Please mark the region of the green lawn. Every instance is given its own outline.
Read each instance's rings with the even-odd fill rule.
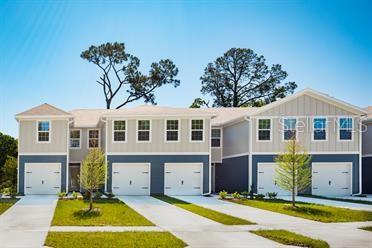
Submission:
[[[255,231],[250,231],[253,233],[258,235],[283,244],[288,245],[304,247],[317,248],[325,248],[329,247],[329,244],[323,240],[315,239],[292,232],[284,230],[257,230]]]
[[[368,211],[354,210],[323,205],[306,203],[300,202],[301,203],[296,203],[297,207],[292,209],[290,202],[283,200],[278,199],[274,200],[264,199],[266,200],[258,200],[242,199],[238,200],[230,199],[226,201],[228,201],[240,204],[258,208],[280,213],[303,218],[318,221],[329,223],[330,222],[343,222],[366,221],[372,221],[372,211]]]
[[[93,208],[99,208],[101,213],[86,213],[83,209],[88,207],[88,202],[81,200],[59,200],[53,217],[52,225],[57,226],[102,226],[106,225],[115,226],[150,226],[154,225],[144,217],[122,202],[116,199],[102,199],[98,200],[94,200]]]
[[[302,196],[308,197],[322,199],[337,201],[346,202],[362,204],[372,205],[372,201],[361,200],[353,199],[344,199],[340,198],[328,197],[312,195],[304,195]]]
[[[1,198],[0,201],[0,214],[2,214],[4,212],[14,204],[18,201],[18,199],[8,198]]]
[[[160,196],[153,196],[158,199],[166,202],[189,211],[207,218],[220,223],[227,225],[246,225],[255,224],[255,223],[239,218],[219,212],[189,203],[172,197],[166,196],[162,196],[158,195]]]
[[[359,228],[360,229],[367,231],[368,231],[372,232],[372,226],[367,226]]]
[[[144,247],[148,248],[175,247],[173,248],[185,247],[186,245],[183,241],[177,238],[168,232],[49,232],[45,244],[47,246],[57,248],[68,248],[72,247],[87,248],[103,248],[126,247]]]

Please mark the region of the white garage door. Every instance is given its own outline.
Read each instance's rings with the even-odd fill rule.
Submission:
[[[351,163],[312,163],[312,194],[317,195],[339,196],[351,194]]]
[[[113,194],[118,195],[150,195],[150,163],[112,163],[112,190]]]
[[[165,163],[165,175],[164,190],[164,194],[169,195],[198,195],[202,194],[202,181],[203,175],[202,171],[203,165],[202,163]]]
[[[61,188],[61,163],[25,163],[25,194],[56,194],[60,192]]]
[[[275,192],[279,194],[277,195],[288,195],[292,194],[288,191],[282,189],[277,185],[276,178],[276,169],[278,165],[275,163],[258,163],[258,177],[257,182],[258,186],[257,189],[259,194],[265,194],[269,192]]]

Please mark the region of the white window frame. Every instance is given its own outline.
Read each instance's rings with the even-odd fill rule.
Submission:
[[[51,120],[37,120],[36,123],[36,143],[45,144],[51,143],[51,138],[52,124]],[[39,128],[39,122],[48,122],[49,124],[49,132],[48,130],[49,136],[48,134],[49,138],[48,141],[39,141],[39,132],[47,132],[45,131],[39,131],[38,126]]]
[[[263,118],[257,118],[256,121],[256,130],[257,128],[256,137],[256,141],[259,142],[272,142],[272,135],[273,123],[272,118],[267,118],[261,117]],[[261,130],[266,131],[270,131],[270,139],[268,140],[260,140],[259,137],[259,131]],[[270,129],[259,129],[259,120],[270,120]]]
[[[181,131],[181,120],[179,119],[165,119],[164,122],[164,142],[167,143],[179,143],[181,140],[180,133],[181,135],[180,129]],[[167,121],[178,121],[178,129],[176,130],[168,130],[167,127]],[[170,131],[177,131],[177,135],[178,139],[176,140],[167,140],[167,132]]]
[[[338,116],[337,131],[337,138],[338,142],[353,142],[354,140],[354,135],[353,131],[354,127],[354,118],[350,116],[340,116],[339,118]],[[347,119],[351,119],[351,125],[352,123],[351,132],[351,139],[349,140],[344,140],[340,139],[340,131],[341,129],[340,124],[340,120],[345,118]]]
[[[324,116],[315,116],[312,118],[311,129],[311,138],[312,142],[326,142],[328,141],[329,131],[329,127],[328,118]],[[314,128],[315,119],[325,119],[325,125],[324,129],[319,129],[321,130],[325,130],[325,134],[326,138],[323,140],[318,140],[314,139],[315,130],[318,130]]]
[[[189,132],[189,142],[194,143],[200,143],[205,142],[205,119],[197,118],[193,119],[190,119],[189,124],[190,131]],[[192,128],[192,121],[195,120],[202,120],[203,122],[203,127],[202,129],[198,129],[194,130]],[[202,131],[202,140],[192,140],[192,131]]]
[[[222,146],[222,128],[215,128],[211,128],[211,138],[210,136],[211,142],[211,148],[221,148]],[[220,141],[220,145],[218,146],[212,146],[212,142],[213,136],[212,137],[213,131],[215,129],[220,131],[220,135],[219,139]]]
[[[112,133],[111,131],[112,137],[112,143],[127,143],[127,133],[128,125],[127,127],[128,121],[125,119],[116,119],[112,120]],[[124,132],[125,134],[125,140],[123,141],[115,141],[114,137],[114,133],[116,132]],[[114,130],[115,125],[114,124],[115,121],[124,121],[125,123],[125,130]]]
[[[152,141],[152,120],[150,119],[137,119],[136,122],[136,142],[139,143],[151,143]],[[139,131],[149,131],[149,140],[144,141],[140,140],[138,140],[138,135]],[[138,127],[139,121],[149,121],[149,123],[150,129],[148,130],[139,130]]]
[[[81,149],[81,137],[82,139],[81,135],[82,135],[81,129],[70,129],[69,138],[69,149]],[[71,132],[74,131],[79,131],[79,147],[71,147]],[[75,140],[77,140],[77,138],[72,138]]]
[[[101,148],[99,147],[101,147],[101,143],[100,138],[101,140],[101,134],[100,129],[88,129],[87,132],[87,149]],[[98,147],[89,147],[89,131],[98,131]]]
[[[286,140],[285,137],[285,125],[284,120],[287,119],[295,119],[296,121],[295,129],[296,135],[296,139],[294,140],[298,141],[299,137],[297,136],[299,135],[298,128],[298,119],[297,117],[285,116],[287,117],[283,117],[281,118],[282,132],[282,141],[284,142],[288,142],[291,140]]]

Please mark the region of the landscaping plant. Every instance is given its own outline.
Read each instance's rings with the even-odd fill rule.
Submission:
[[[62,192],[58,193],[59,200],[60,199],[64,199],[67,195],[67,193],[65,192]]]
[[[232,195],[233,198],[236,199],[240,199],[241,197],[241,196],[238,192],[234,192]]]
[[[223,190],[224,191],[220,191],[219,194],[220,199],[226,199],[226,198],[228,194],[227,192]]]
[[[269,198],[270,199],[276,199],[278,193],[276,192],[268,192],[267,195]]]
[[[98,191],[103,183],[104,185],[105,179],[106,167],[105,156],[101,149],[97,148],[89,150],[90,151],[84,160],[81,167],[81,174],[80,179],[81,185],[89,194],[89,207],[88,212],[93,211],[93,196],[94,192]]]
[[[287,151],[277,156],[275,160],[278,165],[276,172],[276,181],[279,187],[283,189],[291,192],[292,196],[292,206],[295,207],[295,199],[297,192],[301,192],[311,185],[311,168],[309,167],[309,163],[312,157],[305,151],[303,149],[297,141],[294,138],[289,141],[286,149]]]

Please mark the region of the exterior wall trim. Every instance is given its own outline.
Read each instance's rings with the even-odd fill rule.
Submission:
[[[363,155],[361,156],[363,157],[372,157],[372,154],[365,154]]]
[[[36,153],[30,152],[32,153],[19,153],[18,155],[22,156],[35,155],[66,155],[69,153],[65,152],[52,152],[44,153],[34,152]]]
[[[307,153],[311,155],[312,154],[328,154],[332,155],[337,154],[354,154],[359,155],[359,151],[324,151],[320,152],[314,151],[307,151]],[[281,152],[253,152],[252,155],[277,155],[283,153]],[[371,155],[372,157],[372,154]]]
[[[211,153],[207,152],[108,152],[107,155],[208,155]]]
[[[227,159],[237,157],[245,156],[249,155],[249,152],[245,152],[247,153],[242,153],[230,155],[222,157],[222,159]]]

